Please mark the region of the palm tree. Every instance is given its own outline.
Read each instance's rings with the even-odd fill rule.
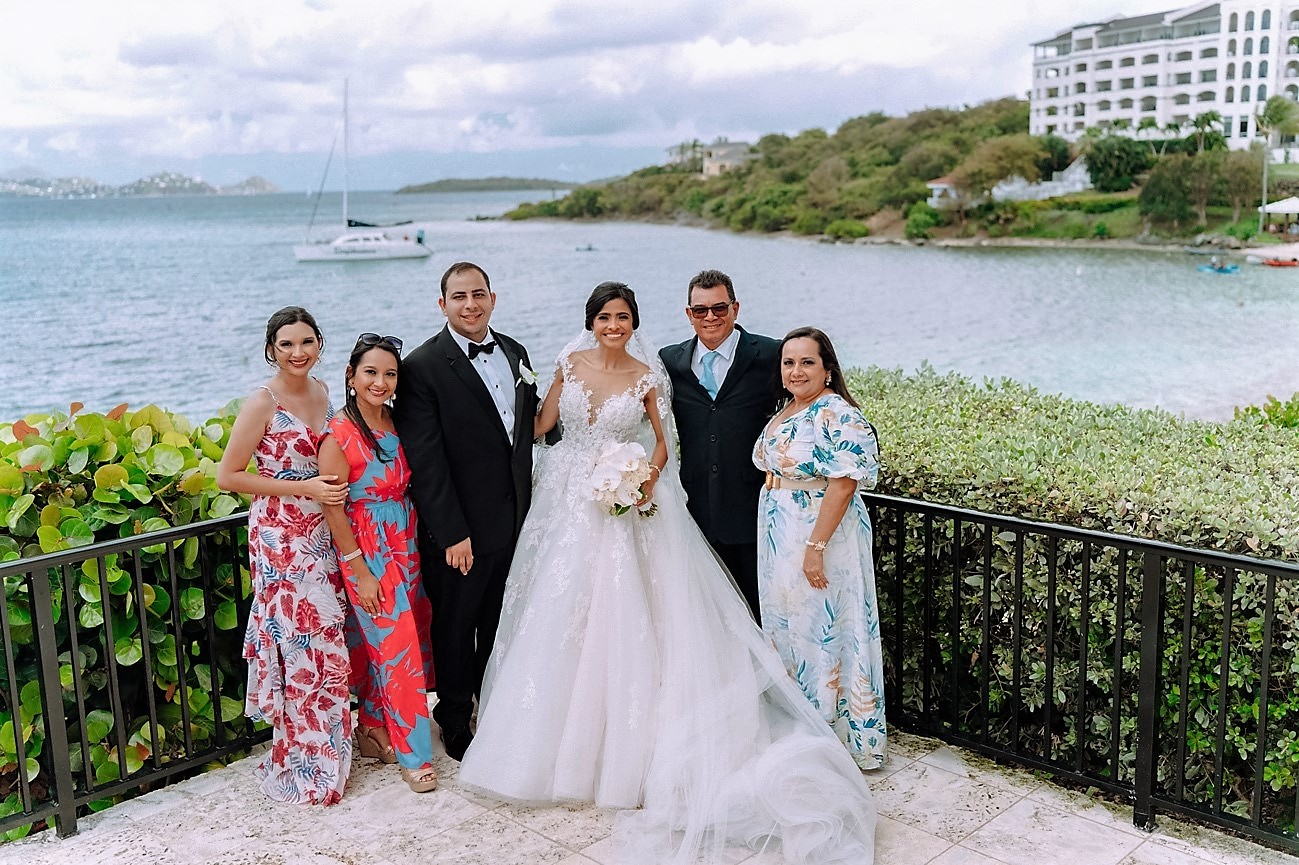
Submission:
[[[1175,120],[1170,120],[1163,128],[1165,136],[1161,144],[1159,154],[1162,158],[1164,154],[1168,141],[1179,137],[1181,132],[1181,124]]]
[[[1255,114],[1255,134],[1263,138],[1264,150],[1263,154],[1262,193],[1258,232],[1263,233],[1268,201],[1268,165],[1270,160],[1271,140],[1273,134],[1292,135],[1299,133],[1299,105],[1280,95],[1274,95],[1267,100],[1262,109]]]
[[[1214,109],[1197,115],[1191,122],[1197,139],[1197,152],[1203,152],[1205,147],[1205,138],[1207,133],[1222,125],[1223,119],[1220,113]]]
[[[1136,135],[1141,138],[1148,138],[1156,134],[1161,130],[1158,121],[1152,117],[1143,117],[1136,128]],[[1157,156],[1154,141],[1150,141],[1151,153],[1152,157]]]

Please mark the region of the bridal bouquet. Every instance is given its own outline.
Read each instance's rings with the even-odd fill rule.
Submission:
[[[644,449],[638,442],[620,443],[614,442],[605,446],[596,460],[591,477],[592,499],[609,508],[610,515],[623,515],[634,508],[643,516],[652,516],[657,509],[656,503],[637,508],[637,503],[642,497],[641,485],[651,478],[651,469]]]

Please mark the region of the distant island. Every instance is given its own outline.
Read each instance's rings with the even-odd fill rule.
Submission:
[[[267,179],[254,176],[239,183],[226,186],[214,186],[198,178],[174,172],[163,172],[120,186],[104,184],[90,178],[76,177],[49,178],[37,176],[22,177],[10,172],[0,178],[0,198],[7,197],[70,199],[210,195],[249,195],[275,193],[281,191]]]
[[[488,177],[486,178],[449,178],[422,184],[404,186],[397,190],[397,194],[409,194],[455,192],[520,191],[543,190],[570,190],[576,188],[578,184],[555,180],[534,178]]]

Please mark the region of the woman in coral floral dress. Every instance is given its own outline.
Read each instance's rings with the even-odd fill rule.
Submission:
[[[249,663],[246,715],[272,724],[272,747],[256,771],[263,792],[276,801],[328,805],[339,802],[350,771],[352,750],[347,657],[343,628],[345,601],[322,505],[342,504],[347,485],[318,472],[317,446],[333,413],[325,386],[310,375],[324,341],[312,316],[300,307],[287,307],[274,313],[267,324],[265,358],[278,372],[245,401],[234,424],[217,474],[220,488],[252,495],[248,527],[253,600],[246,632],[244,654]],[[256,474],[245,470],[255,457]]]
[[[322,472],[348,477],[350,488],[345,507],[327,506],[325,512],[337,548],[352,609],[349,626],[353,681],[361,701],[358,748],[363,755],[398,764],[403,778],[415,793],[436,788],[427,692],[431,684],[430,605],[423,588],[417,545],[417,521],[407,490],[411,472],[395,430],[387,402],[393,396],[399,376],[401,341],[395,337],[363,332],[352,351],[346,371],[346,407],[331,420],[320,453]]]

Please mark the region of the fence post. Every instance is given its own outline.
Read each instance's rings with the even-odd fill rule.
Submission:
[[[66,721],[57,653],[57,638],[52,613],[52,597],[49,570],[42,568],[32,572],[31,597],[39,650],[38,665],[44,704],[44,710],[57,807],[56,830],[59,837],[67,837],[76,833],[77,815],[75,784],[72,773]]]
[[[1162,557],[1154,551],[1148,550],[1143,553],[1143,574],[1141,596],[1141,640],[1140,647],[1137,734],[1134,773],[1134,787],[1135,797],[1133,819],[1134,825],[1147,831],[1153,830],[1155,823],[1153,791],[1156,778],[1156,733],[1158,710],[1160,700],[1159,687],[1162,656],[1163,590],[1161,569]],[[1121,688],[1116,681],[1114,699],[1121,700]]]

